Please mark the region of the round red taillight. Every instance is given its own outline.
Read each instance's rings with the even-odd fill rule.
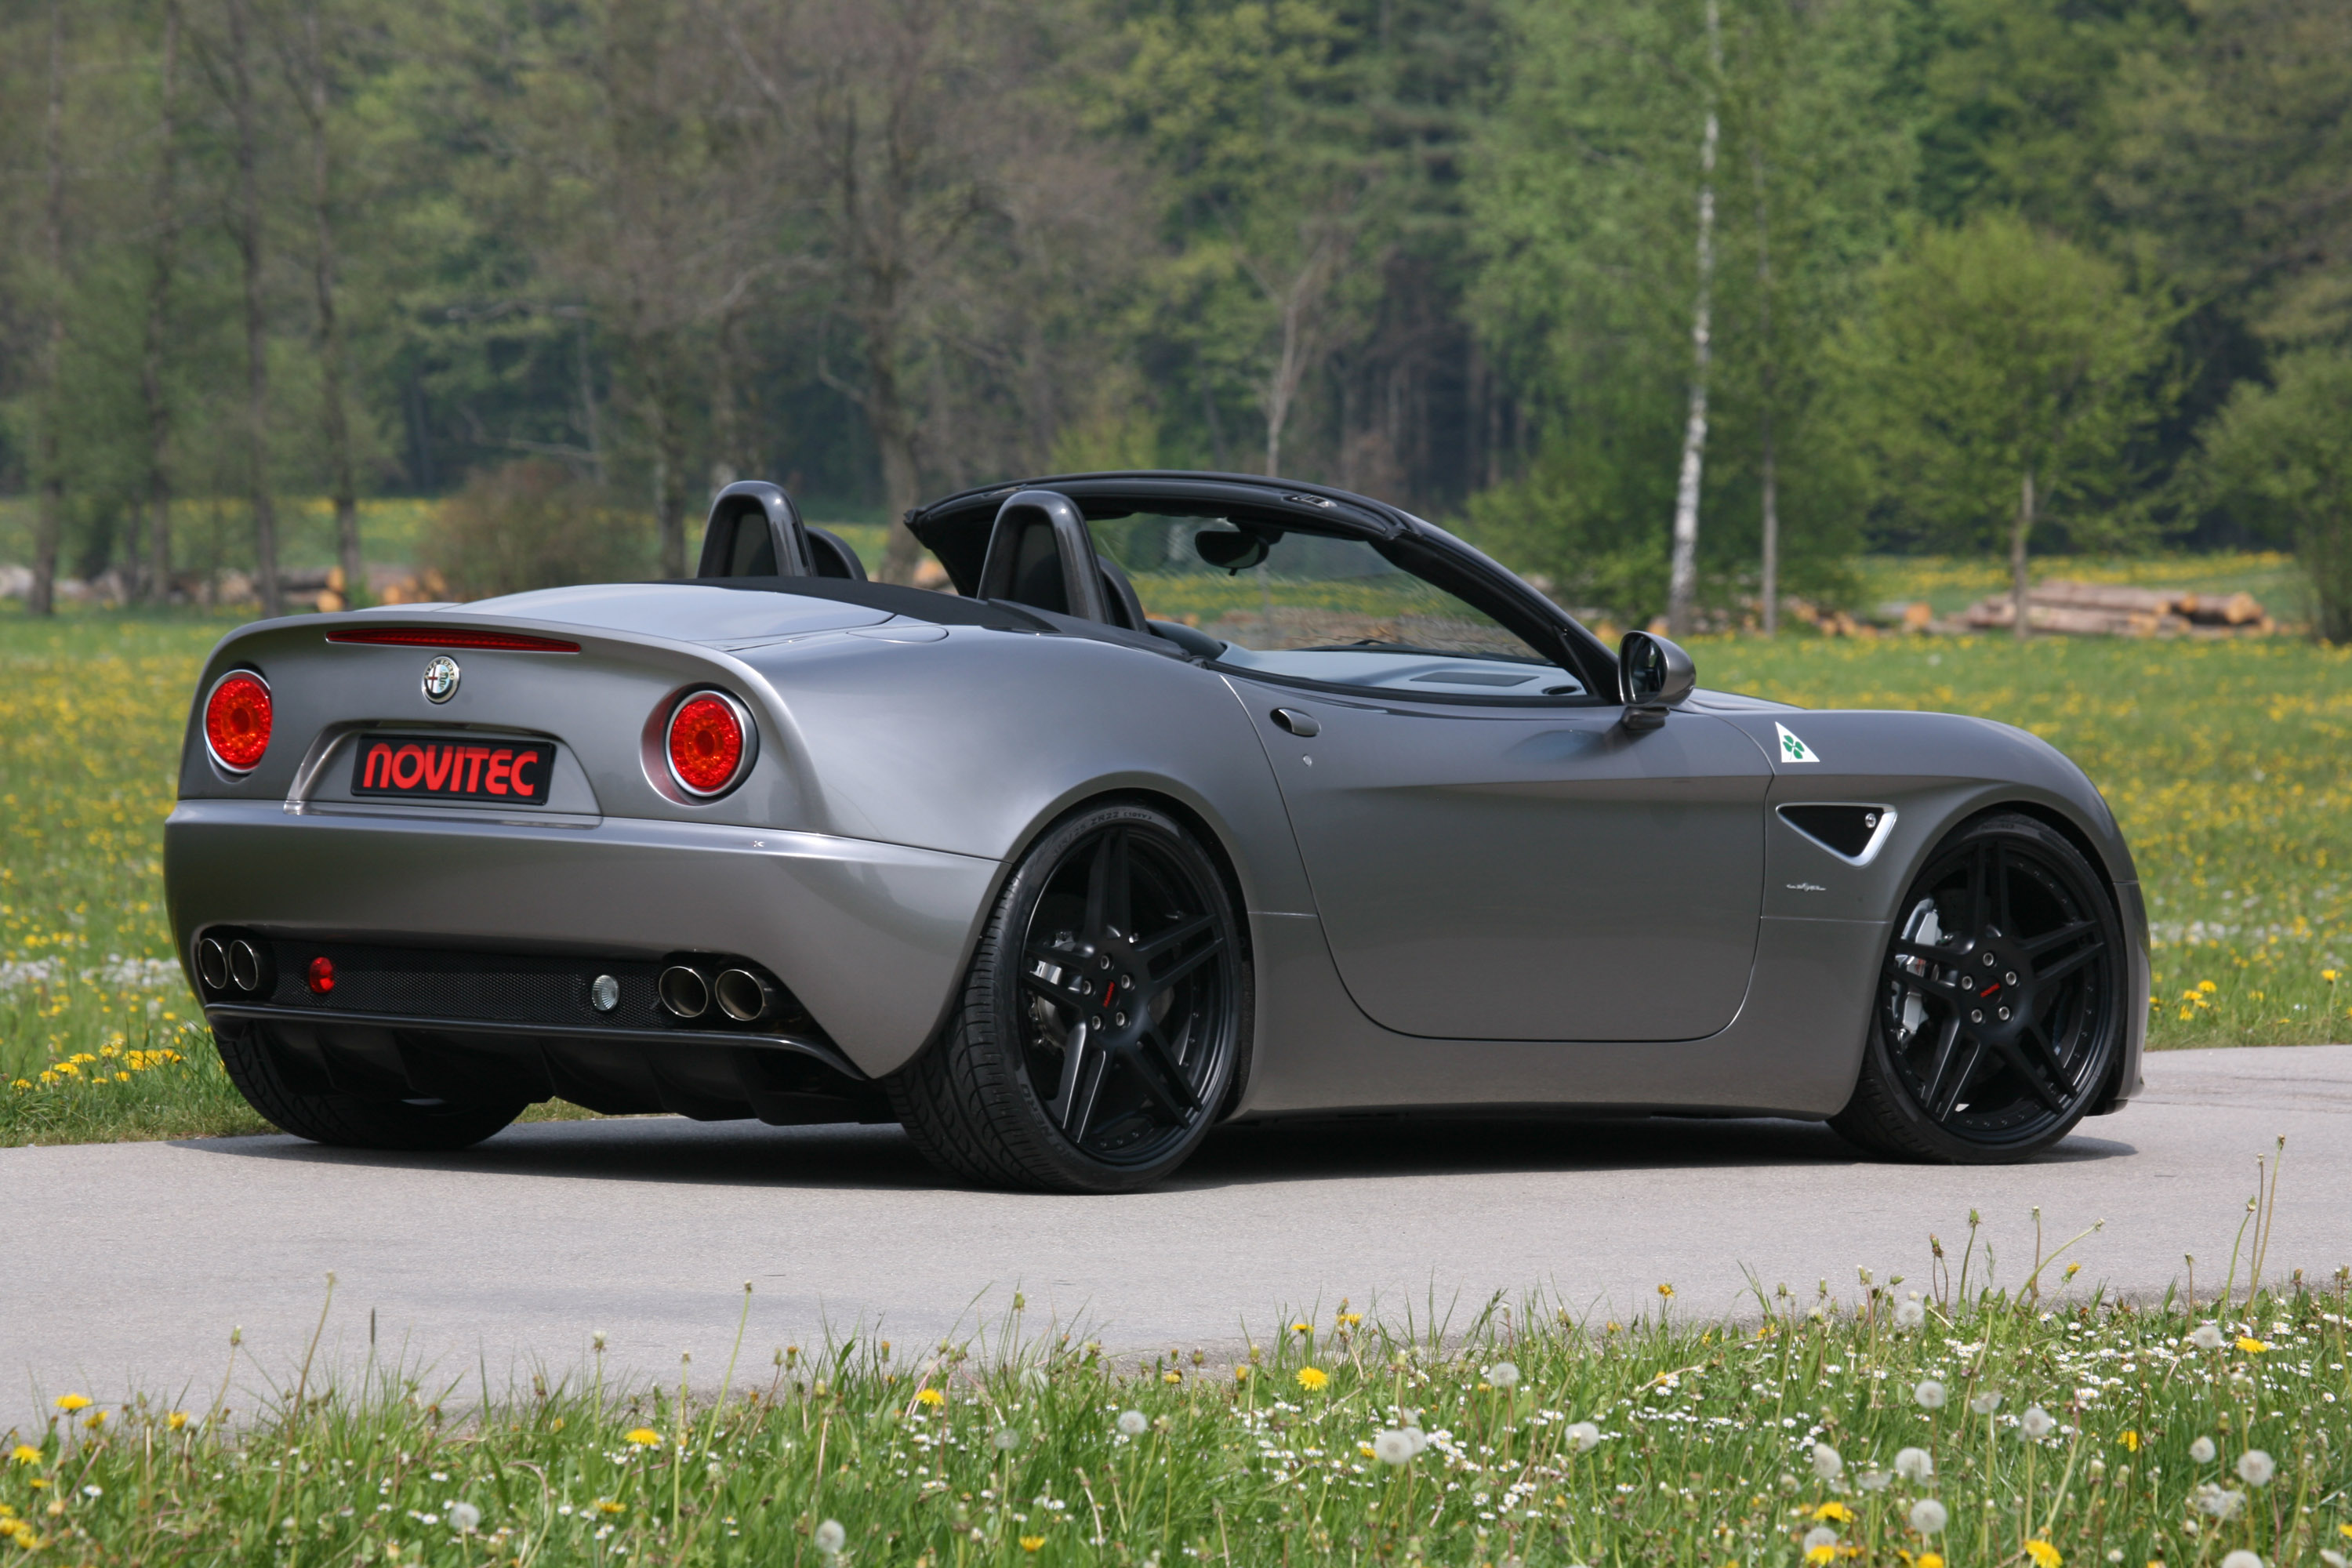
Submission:
[[[747,754],[747,720],[737,702],[718,692],[705,691],[688,696],[674,711],[667,726],[667,751],[671,773],[680,786],[695,795],[709,796],[722,793],[737,780]]]
[[[215,761],[229,771],[241,773],[251,771],[263,757],[271,737],[272,702],[268,688],[259,676],[248,671],[235,671],[215,683],[204,710],[206,743]]]
[[[306,968],[306,983],[311,993],[324,996],[333,992],[336,983],[334,966],[331,958],[321,955],[313,958]]]

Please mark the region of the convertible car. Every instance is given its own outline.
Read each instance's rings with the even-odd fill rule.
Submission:
[[[551,1096],[598,1110],[798,1122],[894,1121],[955,1178],[1068,1191],[1126,1190],[1166,1177],[1223,1121],[1415,1113],[1763,1116],[1823,1120],[1861,1148],[1894,1159],[1989,1163],[2031,1156],[2137,1090],[2148,978],[2145,911],[2128,848],[2099,793],[2050,744],[1997,721],[1926,712],[1814,710],[1700,689],[1683,649],[1641,632],[1612,651],[1544,595],[1448,533],[1393,507],[1331,488],[1225,474],[1134,472],[1062,476],[951,495],[908,517],[954,591],[884,584],[774,485],[739,483],[716,499],[695,577],[261,621],[222,640],[196,689],[165,849],[170,912],[181,952],[235,1084],[278,1127],[322,1142],[415,1150],[467,1146]]]

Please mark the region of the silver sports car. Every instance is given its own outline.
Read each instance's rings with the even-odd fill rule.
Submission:
[[[2137,872],[2113,816],[2080,770],[2032,734],[1984,720],[1912,711],[1814,711],[1699,689],[1683,649],[1639,632],[1613,652],[1542,594],[1442,530],[1377,500],[1316,486],[1222,474],[1105,472],[955,494],[908,516],[955,592],[883,584],[773,485],[735,484],[714,503],[696,577],[263,621],[223,639],[196,690],[165,852],[173,928],[232,1078],[263,1116],[307,1139],[383,1148],[457,1148],[489,1136],[533,1101],[784,1123],[895,1121],[944,1170],[971,1182],[1107,1192],[1166,1177],[1219,1121],[1382,1112],[1760,1115],[1824,1120],[1862,1148],[1896,1158],[1981,1163],[2029,1156],[2137,1090],[2149,963]]]

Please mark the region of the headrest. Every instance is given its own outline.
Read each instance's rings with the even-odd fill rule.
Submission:
[[[1023,489],[1007,498],[997,510],[978,585],[979,598],[1005,600],[1103,624],[1116,624],[1108,605],[1104,575],[1082,513],[1066,495],[1047,489]]]
[[[805,524],[786,490],[768,481],[744,480],[728,485],[712,502],[696,575],[699,577],[820,576],[865,581],[863,565],[846,543],[829,532]]]

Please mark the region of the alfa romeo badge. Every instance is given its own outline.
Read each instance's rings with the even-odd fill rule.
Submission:
[[[425,666],[421,689],[429,700],[437,704],[446,702],[456,693],[461,676],[459,666],[454,658],[445,654],[435,658]]]

